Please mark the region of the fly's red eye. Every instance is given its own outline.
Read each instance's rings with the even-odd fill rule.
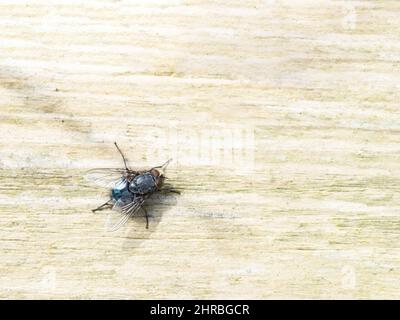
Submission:
[[[154,169],[150,169],[152,170],[150,171],[152,175],[156,178],[158,178],[160,176],[160,172],[157,170],[153,168]]]

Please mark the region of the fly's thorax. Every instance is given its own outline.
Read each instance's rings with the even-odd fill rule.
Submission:
[[[156,191],[157,187],[157,178],[153,176],[152,172],[150,171],[137,175],[129,184],[129,191],[135,194],[147,194]]]

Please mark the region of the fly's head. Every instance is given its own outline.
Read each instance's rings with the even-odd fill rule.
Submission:
[[[155,184],[158,190],[160,190],[166,178],[165,173],[166,168],[171,161],[173,159],[169,159],[168,161],[161,166],[155,167],[150,170],[150,172],[153,176],[155,181]]]

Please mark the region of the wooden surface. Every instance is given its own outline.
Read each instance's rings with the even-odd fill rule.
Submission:
[[[187,298],[399,298],[400,254],[400,120],[399,105],[400,3],[396,1],[178,1],[9,1],[0,1],[0,298]],[[117,140],[133,166],[154,166],[174,157],[168,172],[169,183],[182,192],[181,196],[160,196],[149,203],[150,229],[146,231],[144,217],[137,217],[115,233],[107,233],[104,228],[110,212],[92,213],[91,209],[107,200],[107,190],[89,184],[83,177],[87,169],[123,165],[112,144]]]

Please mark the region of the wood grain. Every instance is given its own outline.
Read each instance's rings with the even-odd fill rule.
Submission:
[[[0,298],[109,298],[113,299],[190,298],[399,298],[400,254],[400,114],[399,110],[400,8],[399,1],[206,1],[45,1],[1,1],[0,11]],[[106,201],[108,191],[89,184],[83,177],[88,169],[123,165],[112,144],[117,140],[133,166],[154,166],[174,157],[168,172],[168,182],[183,193],[179,196],[158,196],[149,204],[150,230],[145,229],[144,217],[136,217],[115,233],[107,233],[103,227],[111,213],[93,213],[89,210]]]

